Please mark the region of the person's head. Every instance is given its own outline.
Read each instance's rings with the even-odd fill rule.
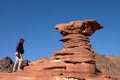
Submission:
[[[24,39],[22,37],[19,41],[19,43],[24,43]]]

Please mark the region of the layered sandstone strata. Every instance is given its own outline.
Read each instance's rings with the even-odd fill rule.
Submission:
[[[48,66],[43,67],[44,70],[55,71],[59,72],[59,75],[57,76],[58,80],[70,80],[68,79],[73,78],[73,80],[115,80],[115,78],[109,76],[101,73],[96,68],[95,58],[95,54],[93,48],[91,46],[88,36],[90,36],[97,30],[102,28],[102,27],[99,23],[94,20],[84,20],[80,21],[73,21],[69,23],[61,24],[56,25],[56,29],[65,37],[59,41],[65,42],[64,43],[64,47],[61,50],[55,51],[52,57],[51,62],[49,59]],[[56,78],[55,80],[57,80]]]
[[[102,28],[102,26],[94,20],[85,20],[81,21],[73,21],[67,24],[58,24],[56,27],[56,28],[64,37],[64,38],[60,40],[64,42],[64,48],[60,50],[55,52],[54,54],[54,58],[57,59],[59,59],[63,61],[66,65],[65,70],[68,71],[84,73],[94,73],[96,72],[95,61],[94,55],[95,56],[93,48],[91,46],[88,36],[92,35],[95,31]]]

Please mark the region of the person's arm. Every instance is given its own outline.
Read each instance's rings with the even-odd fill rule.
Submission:
[[[16,51],[15,55],[18,57],[20,57],[19,53],[18,50],[19,52],[20,43],[18,43],[16,47]]]
[[[17,52],[16,51],[15,55],[20,58],[20,54]]]
[[[20,51],[19,50],[20,43],[18,43],[16,47],[16,52]]]

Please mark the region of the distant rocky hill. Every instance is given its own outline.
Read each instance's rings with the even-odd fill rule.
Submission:
[[[120,80],[120,56],[111,56],[113,55],[107,56],[98,54],[97,53],[95,57],[96,63],[96,65],[97,69],[112,76],[114,76],[118,78],[118,80]]]

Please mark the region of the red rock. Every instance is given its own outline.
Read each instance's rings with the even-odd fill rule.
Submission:
[[[56,29],[58,29],[61,34],[65,36],[65,35],[74,34],[83,34],[88,36],[92,35],[95,31],[102,28],[102,27],[99,23],[94,20],[82,20],[80,21],[73,21],[67,24],[68,23],[62,24],[58,24],[56,25]]]
[[[95,73],[95,65],[94,65],[87,63],[82,62],[83,63],[70,64],[71,63],[67,64],[65,65],[67,65],[66,70],[66,71],[71,72],[75,72],[84,73],[82,74],[86,73],[88,74],[89,73]]]

